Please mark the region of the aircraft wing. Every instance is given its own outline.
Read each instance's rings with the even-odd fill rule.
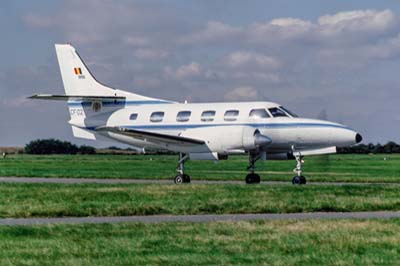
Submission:
[[[52,100],[59,100],[63,101],[74,100],[85,100],[89,101],[108,100],[123,100],[127,98],[120,96],[94,96],[86,95],[88,96],[80,95],[62,95],[42,94],[36,94],[27,98],[31,99]]]
[[[337,152],[337,150],[336,146],[332,146],[332,147],[323,148],[319,149],[310,149],[300,150],[296,150],[292,153],[295,155],[302,155],[306,156],[311,155],[320,155],[329,154],[333,154]]]
[[[168,144],[175,145],[179,145],[192,146],[201,145],[205,144],[205,141],[197,139],[171,135],[152,132],[140,130],[123,128],[121,127],[100,127],[95,130],[99,132],[108,132],[122,135],[131,137],[136,139],[150,142],[155,144],[168,145]]]

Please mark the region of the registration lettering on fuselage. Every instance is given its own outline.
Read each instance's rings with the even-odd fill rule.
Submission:
[[[76,116],[84,116],[84,113],[82,108],[70,108],[70,111],[69,109],[71,117]]]

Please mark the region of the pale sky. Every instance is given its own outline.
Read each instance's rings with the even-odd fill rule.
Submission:
[[[74,139],[67,123],[69,119],[65,102],[27,101],[26,97],[38,92],[64,94],[54,48],[54,43],[72,43],[100,81],[114,87],[150,96],[178,101],[187,100],[191,102],[216,101],[268,100],[280,103],[304,117],[322,117],[351,126],[363,135],[365,143],[374,142],[400,141],[400,108],[398,103],[400,96],[400,1],[351,1],[347,0],[327,1],[316,0],[288,1],[249,0],[191,1],[187,0],[143,1],[68,0],[63,1],[45,0],[36,1],[2,0],[0,4],[0,23],[2,59],[0,65],[0,146],[22,146],[31,140],[39,138],[56,138],[94,146],[93,142]]]

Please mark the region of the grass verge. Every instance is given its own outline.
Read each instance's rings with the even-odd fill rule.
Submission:
[[[138,223],[66,225],[0,227],[0,265],[234,265],[397,265],[400,260],[400,220],[339,220],[277,221],[229,222],[195,223],[167,223],[155,225]]]
[[[299,186],[276,185],[272,186],[262,185],[181,185],[135,184],[112,185],[90,184],[69,185],[61,184],[22,184],[2,183],[0,187],[0,217],[52,217],[75,216],[113,216],[171,214],[205,214],[246,213],[282,213],[305,212],[328,211],[335,212],[391,210],[400,210],[400,189],[396,186],[379,185],[369,186],[357,186],[353,185],[339,186]]]

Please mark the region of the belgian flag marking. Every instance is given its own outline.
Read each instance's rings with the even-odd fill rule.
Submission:
[[[74,71],[76,75],[82,75],[82,71],[81,68],[74,68]]]

